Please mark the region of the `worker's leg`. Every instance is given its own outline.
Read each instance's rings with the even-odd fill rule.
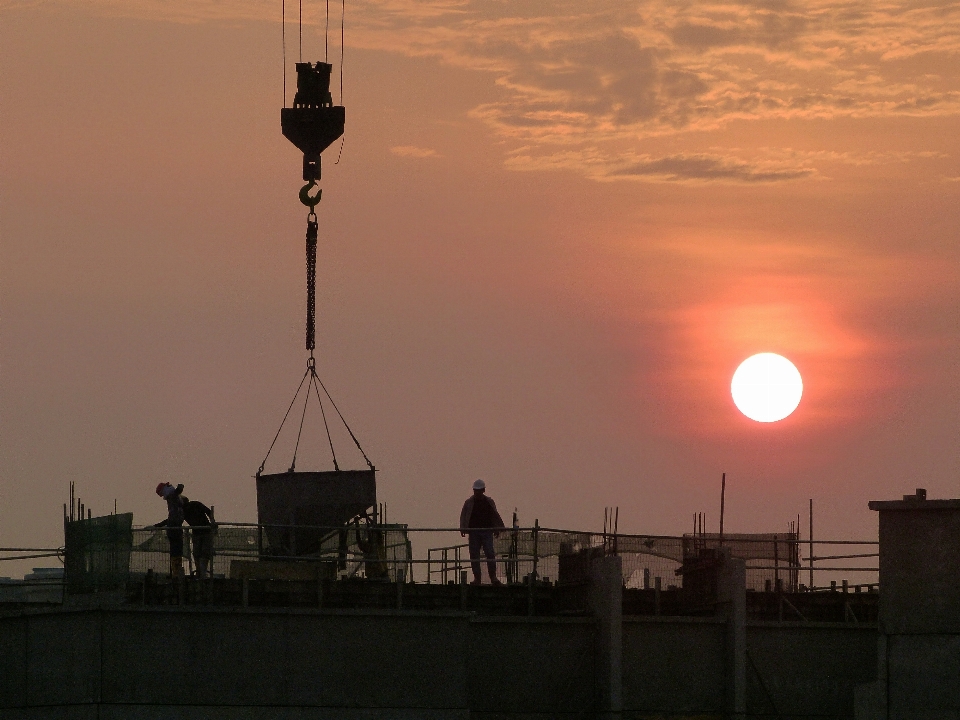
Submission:
[[[482,535],[482,543],[484,554],[487,559],[487,563],[488,573],[492,584],[500,584],[497,575],[495,557],[495,552],[492,532],[484,532]]]
[[[171,578],[178,579],[183,577],[183,567],[182,563],[183,551],[183,531],[179,528],[168,528],[167,535],[170,547],[170,568]]]
[[[472,572],[474,578],[473,583],[478,585],[482,582],[481,568],[479,560],[481,547],[481,533],[473,532],[469,532],[468,537],[469,553],[471,561]]]
[[[177,580],[183,578],[183,558],[179,556],[170,555],[170,574],[172,579]]]
[[[213,536],[207,532],[196,531],[193,538],[194,560],[197,567],[197,577],[201,579],[208,576],[212,578]]]

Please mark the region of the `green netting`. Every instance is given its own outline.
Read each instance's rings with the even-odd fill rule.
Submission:
[[[315,552],[292,556],[283,534],[263,532],[258,527],[228,526],[220,525],[214,535],[213,574],[229,577],[233,560],[284,559],[306,562],[324,561],[334,563],[338,573],[346,576],[396,580],[399,572],[408,578],[411,549],[405,525],[377,526],[374,530],[363,526],[350,525],[340,530],[314,532],[319,537]],[[165,529],[142,528],[133,531],[133,550],[130,562],[130,573],[138,578],[150,570],[158,574],[166,574],[169,570],[169,546]],[[190,528],[184,527],[184,561],[188,572],[193,572],[192,535]],[[271,538],[280,545],[271,545]]]
[[[682,585],[682,577],[677,574],[685,558],[695,557],[702,549],[717,549],[721,544],[719,536],[702,534],[671,537],[556,531],[512,530],[507,528],[494,541],[498,561],[509,580],[519,581],[532,572],[536,563],[536,577],[556,579],[562,582],[583,580],[589,572],[589,559],[597,554],[618,554],[622,559],[624,585],[629,588],[654,587],[659,577],[663,588]],[[799,547],[796,534],[727,534],[721,543],[731,556],[745,560],[748,589],[763,590],[779,581],[786,591],[795,591],[798,583]],[[456,571],[470,568],[465,545],[460,552],[456,553]],[[451,575],[441,569],[439,573],[443,578]]]
[[[132,513],[127,513],[65,522],[65,567],[64,574],[67,591],[74,593],[121,587],[128,577],[132,547]]]

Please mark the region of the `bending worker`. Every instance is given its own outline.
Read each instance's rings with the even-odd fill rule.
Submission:
[[[168,483],[159,483],[156,488],[156,494],[167,502],[168,514],[167,519],[153,526],[154,528],[167,527],[166,533],[170,549],[170,570],[171,578],[177,579],[183,577],[183,533],[182,526],[184,519],[181,497],[184,487],[182,483],[175,487]]]
[[[471,584],[480,586],[482,577],[480,563],[481,547],[487,559],[487,565],[491,584],[496,585],[503,584],[496,578],[496,566],[493,539],[495,535],[500,535],[496,528],[504,528],[504,523],[493,500],[485,495],[485,483],[481,478],[473,483],[473,495],[465,501],[460,518],[461,536],[469,535],[469,552],[474,579]]]
[[[192,538],[192,550],[197,569],[197,577],[201,579],[205,577],[213,577],[214,536],[217,528],[212,509],[195,500],[191,501],[186,496],[182,496],[184,520],[191,526]]]

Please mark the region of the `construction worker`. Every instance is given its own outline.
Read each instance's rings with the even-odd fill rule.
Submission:
[[[183,578],[183,533],[182,526],[184,519],[181,497],[184,487],[182,483],[175,487],[169,483],[159,483],[156,488],[156,494],[166,501],[168,510],[168,515],[167,519],[152,526],[153,528],[165,527],[170,549],[170,574],[173,579]]]
[[[183,513],[184,518],[191,527],[193,557],[197,567],[197,577],[201,579],[208,576],[212,578],[213,572],[212,564],[214,552],[214,535],[216,531],[216,524],[212,509],[197,501],[192,501],[182,495]]]
[[[469,551],[474,579],[471,585],[480,585],[482,580],[480,561],[481,547],[487,559],[487,566],[491,584],[496,585],[503,584],[496,578],[496,565],[493,538],[500,534],[495,529],[504,527],[504,523],[493,500],[485,495],[485,483],[481,478],[473,482],[473,495],[464,502],[460,518],[461,536],[468,535]]]

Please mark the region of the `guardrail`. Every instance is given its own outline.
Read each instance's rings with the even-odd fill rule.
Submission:
[[[877,586],[877,562],[876,541],[842,540],[802,540],[792,534],[706,536],[689,534],[680,536],[590,532],[543,527],[537,522],[531,527],[511,527],[474,531],[499,533],[494,542],[497,577],[509,583],[562,579],[578,572],[577,565],[585,557],[604,553],[622,556],[626,587],[649,588],[659,585],[666,589],[681,586],[684,563],[724,546],[746,561],[748,589],[761,591],[780,588],[786,591],[829,589],[845,581],[850,588]],[[340,527],[243,523],[218,523],[215,536],[213,570],[216,575],[230,576],[232,561],[274,561],[319,563],[336,578],[375,577],[395,582],[458,583],[471,574],[472,562],[479,562],[482,575],[487,576],[487,558],[470,559],[468,544],[461,539],[461,528],[441,527],[414,528],[403,525],[355,523]],[[100,542],[66,550],[84,555],[83,572],[101,573],[104,583],[112,573],[143,574],[152,571],[160,576],[169,572],[167,527],[144,526],[125,531],[133,537],[118,537],[114,544]],[[62,556],[62,548],[0,548],[0,553],[20,553],[14,559]],[[183,525],[187,571],[193,573],[193,538],[199,529]],[[845,574],[854,576],[851,584]]]

